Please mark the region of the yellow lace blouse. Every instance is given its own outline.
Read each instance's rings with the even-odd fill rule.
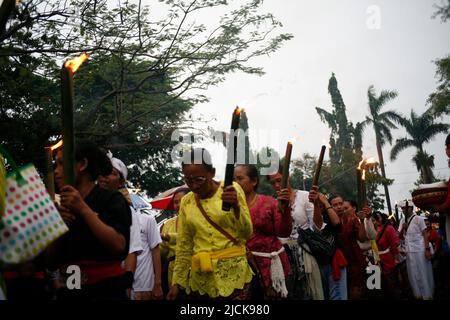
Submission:
[[[174,257],[176,248],[177,228],[177,217],[173,217],[165,222],[161,230],[161,233],[167,233],[170,237],[169,241],[163,241],[160,246],[161,254],[167,256],[167,258]],[[174,265],[174,261],[171,261],[168,266],[168,282],[171,286]]]
[[[232,294],[235,289],[242,289],[246,283],[251,281],[253,274],[245,255],[226,259],[212,259],[212,272],[205,272],[191,269],[192,256],[200,252],[211,252],[236,246],[231,241],[211,225],[204,217],[196,205],[194,193],[190,192],[182,198],[179,213],[179,220],[175,263],[172,283],[185,288],[186,292],[197,291],[202,295],[206,294],[212,298],[219,296],[227,297]],[[204,209],[211,219],[223,228],[238,241],[240,246],[245,246],[253,231],[251,220],[244,193],[242,189],[236,182],[232,184],[237,191],[240,210],[239,219],[236,219],[233,208],[228,212],[221,211],[222,205],[221,196],[223,192],[223,182],[211,198],[199,200]]]

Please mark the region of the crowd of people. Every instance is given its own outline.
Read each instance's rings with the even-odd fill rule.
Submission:
[[[154,217],[137,211],[133,206],[126,186],[127,167],[122,161],[107,154],[90,142],[80,142],[76,144],[75,186],[65,185],[63,178],[62,151],[56,155],[55,182],[60,197],[56,205],[69,231],[52,243],[36,259],[20,265],[7,266],[3,273],[5,284],[1,294],[11,300],[36,299],[77,300],[247,300],[251,299],[282,300],[438,299],[449,298],[450,278],[447,271],[449,266],[450,192],[446,202],[433,208],[440,213],[439,230],[433,229],[436,222],[418,215],[410,198],[397,203],[403,214],[399,222],[382,212],[374,211],[365,204],[361,209],[353,200],[337,195],[326,196],[314,185],[309,191],[293,189],[290,184],[282,188],[282,168],[261,178],[255,165],[235,165],[234,180],[230,186],[215,180],[215,169],[210,155],[206,149],[192,149],[182,162],[182,172],[187,187],[180,187],[173,193],[172,202],[174,216],[159,227]],[[68,266],[78,266],[81,272],[81,288],[68,287]],[[257,193],[260,179],[267,179],[277,198]],[[450,166],[450,134],[446,140],[446,150]],[[223,202],[230,205],[229,211],[223,210]],[[368,285],[372,280],[376,287]]]

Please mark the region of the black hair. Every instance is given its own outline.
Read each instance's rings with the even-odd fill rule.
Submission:
[[[345,200],[343,201],[349,202],[352,207],[355,208],[356,211],[360,210],[360,208],[358,208],[358,205],[356,201],[352,200]]]
[[[344,201],[347,201],[344,197],[338,194],[334,195],[331,195],[328,200],[331,204],[331,202],[332,200],[339,197]]]
[[[113,169],[111,161],[105,152],[100,149],[96,144],[90,141],[77,141],[75,145],[75,160],[78,161],[87,160],[87,166],[86,170],[89,174],[92,180],[95,181],[99,175],[106,176],[112,173],[112,169]]]
[[[446,146],[449,146],[450,144],[450,133],[449,133],[446,138],[445,142]]]
[[[256,191],[259,185],[259,177],[258,170],[256,166],[251,164],[240,164],[235,167],[239,167],[240,166],[246,168],[246,172],[248,177],[252,180],[257,182],[255,186],[254,185],[254,190]]]
[[[186,194],[190,192],[190,188],[186,187],[181,187],[177,189],[176,189],[174,193],[173,194],[173,199],[178,193],[182,193]]]
[[[200,164],[204,166],[208,172],[213,173],[215,172],[215,168],[213,167],[210,153],[204,148],[192,148],[190,151],[183,155],[183,159],[181,164],[183,168],[185,165],[194,164]],[[199,155],[201,155],[201,162],[198,162]]]
[[[377,218],[375,219],[377,220],[381,219],[383,224],[384,224],[388,221],[388,217],[387,215],[382,213],[378,211],[376,211],[373,213],[373,217]]]
[[[269,173],[270,174],[265,175],[267,181],[270,182],[270,176],[274,175],[278,173],[281,175],[283,175],[283,164],[280,162],[277,170]]]

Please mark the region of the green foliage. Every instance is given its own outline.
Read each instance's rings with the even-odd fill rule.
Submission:
[[[91,53],[91,59],[79,69],[75,76],[75,125],[77,138],[88,138],[104,145],[131,167],[130,179],[153,195],[157,192],[179,183],[179,170],[171,165],[170,152],[175,142],[170,140],[173,129],[191,130],[188,113],[194,104],[207,100],[202,91],[224,80],[227,74],[238,71],[262,76],[263,68],[249,64],[254,58],[274,52],[293,36],[279,32],[281,25],[271,13],[261,13],[262,1],[235,1],[234,9],[224,0],[170,1],[151,2],[151,6],[143,6],[141,1],[133,3],[127,1],[116,3],[105,0],[71,0],[62,2],[47,0],[28,0],[16,6],[0,38],[0,142],[6,146],[20,163],[34,161],[41,169],[43,162],[43,146],[60,135],[60,103],[59,72],[61,61],[69,55],[87,51]],[[223,14],[208,28],[199,18],[219,8]],[[159,21],[149,14],[156,6],[161,13]]]
[[[447,55],[447,57],[434,61],[437,67],[436,75],[438,78],[439,83],[436,92],[429,95],[428,101],[431,105],[428,111],[431,114],[436,117],[444,115],[450,115],[450,55]]]
[[[331,194],[338,194],[347,199],[356,199],[356,166],[361,159],[362,151],[362,135],[364,127],[360,122],[354,126],[348,119],[346,113],[346,107],[341,94],[338,88],[338,84],[334,72],[329,80],[328,91],[331,97],[332,105],[332,111],[330,112],[320,108],[316,108],[322,122],[326,123],[331,130],[329,143],[332,148],[329,150],[330,162],[324,165],[321,171],[321,179],[319,183],[319,187],[324,193]]]
[[[317,157],[309,154],[310,153],[304,153],[300,159],[293,160],[291,165],[292,171],[290,178],[290,183],[293,188],[308,191],[311,189],[314,172],[317,160]]]
[[[426,112],[421,115],[417,115],[412,109],[409,118],[401,118],[399,122],[401,126],[405,128],[408,136],[403,138],[397,139],[391,151],[391,160],[395,160],[399,153],[410,147],[414,147],[418,150],[412,160],[420,172],[422,179],[425,183],[432,183],[435,179],[432,170],[434,166],[434,156],[428,155],[424,149],[424,145],[430,141],[437,135],[441,133],[447,133],[450,127],[448,124],[441,123],[437,123],[435,119],[431,114]]]

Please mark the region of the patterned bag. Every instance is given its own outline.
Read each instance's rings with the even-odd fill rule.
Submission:
[[[6,178],[6,172],[4,160],[3,156],[0,153],[0,219],[3,214],[4,214],[5,202]]]
[[[6,201],[5,205],[4,216],[0,218],[0,261],[11,264],[15,264],[25,262],[31,260],[43,251],[49,244],[68,231],[68,229],[50,197],[33,164],[29,164],[19,169],[7,152],[0,145],[0,151],[5,157],[14,171],[8,174],[6,180]]]

